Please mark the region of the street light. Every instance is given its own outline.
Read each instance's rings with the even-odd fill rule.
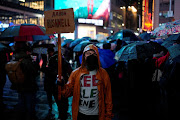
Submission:
[[[136,22],[137,16],[137,9],[133,6],[127,6],[127,14],[126,12],[127,17],[126,22],[127,20],[126,25],[126,26],[129,30],[130,29],[136,30],[137,28]]]
[[[124,6],[122,7],[119,8],[121,9],[125,9],[127,7]]]
[[[128,9],[131,9],[132,12],[137,12],[137,9],[133,6],[128,6]]]
[[[132,12],[137,12],[137,9],[133,6],[131,6]]]

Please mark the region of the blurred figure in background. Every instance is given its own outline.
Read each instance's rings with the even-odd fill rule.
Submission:
[[[6,82],[6,73],[5,66],[7,62],[7,58],[6,53],[3,49],[1,52],[0,50],[0,57],[1,55],[0,62],[0,114],[4,115],[3,114],[3,112],[5,105],[4,107],[3,100],[3,89]]]
[[[16,85],[10,88],[16,89],[19,94],[19,106],[18,106],[20,111],[19,116],[20,118],[17,119],[28,120],[36,119],[35,109],[36,99],[36,93],[38,89],[37,83],[36,82],[36,78],[38,75],[38,71],[34,65],[31,56],[31,49],[27,46],[23,49],[16,49],[15,54],[15,60],[19,61],[20,59],[21,61],[20,66],[24,74],[25,78],[23,83],[21,84]]]
[[[114,52],[116,52],[122,48],[124,46],[128,44],[126,42],[119,39],[117,39],[117,45],[115,49],[114,48]]]
[[[68,105],[68,98],[63,98],[63,96],[61,100],[58,100],[58,87],[56,81],[56,80],[58,73],[58,52],[55,52],[53,47],[49,47],[48,50],[48,61],[46,65],[45,72],[44,88],[47,94],[48,101],[50,109],[49,110],[49,115],[50,119],[53,119],[54,115],[52,115],[52,97],[54,97],[56,103],[57,103],[59,114],[59,118],[62,120],[66,120],[68,116],[67,117]],[[62,57],[62,74],[63,78],[68,79],[70,74],[72,71],[71,65],[68,63],[64,57],[63,55]],[[64,83],[65,85],[67,81],[64,81]]]

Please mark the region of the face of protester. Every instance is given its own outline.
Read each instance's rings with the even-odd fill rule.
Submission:
[[[89,71],[96,70],[99,68],[97,55],[95,51],[93,50],[89,50],[85,52],[84,55],[85,59],[85,63],[86,67]]]
[[[84,55],[85,55],[85,60],[86,60],[88,56],[93,55],[97,57],[97,55],[95,51],[93,50],[90,50],[86,51]]]

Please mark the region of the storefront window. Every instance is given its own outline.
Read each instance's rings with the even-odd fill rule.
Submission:
[[[35,2],[30,2],[20,3],[20,5],[28,7],[35,9],[38,9],[43,11],[44,9],[44,1],[33,1]]]

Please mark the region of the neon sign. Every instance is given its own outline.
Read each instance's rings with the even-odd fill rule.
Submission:
[[[149,10],[149,1],[151,0],[145,0],[145,9],[143,14],[144,16],[144,28],[143,29],[147,30],[151,30],[152,28],[152,14]],[[151,9],[152,9],[152,8],[151,7]]]
[[[103,20],[90,19],[86,19],[80,18],[78,19],[78,23],[82,23],[93,24],[99,26],[103,26]]]

